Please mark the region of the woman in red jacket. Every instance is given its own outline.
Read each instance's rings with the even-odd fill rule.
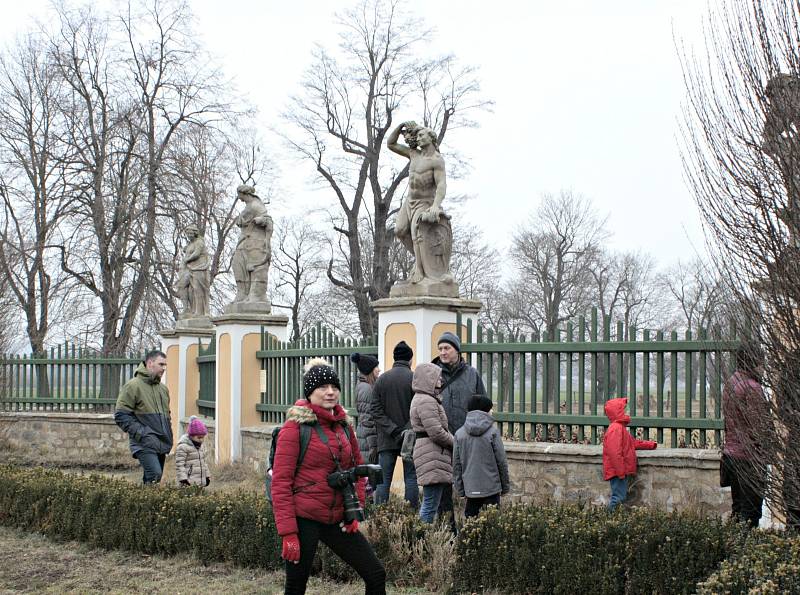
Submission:
[[[603,462],[604,480],[610,481],[611,495],[608,508],[612,511],[627,498],[627,476],[637,474],[637,459],[635,450],[642,449],[655,449],[658,443],[651,441],[642,441],[634,438],[627,428],[631,418],[625,412],[628,398],[615,398],[605,402],[605,413],[611,423],[605,433],[603,440]]]
[[[327,477],[338,468],[345,470],[363,463],[356,436],[346,412],[339,404],[340,384],[337,373],[325,360],[315,359],[308,363],[303,380],[305,400],[300,400],[287,411],[287,420],[280,432],[274,459],[272,482],[273,511],[278,533],[283,539],[282,556],[286,561],[285,594],[304,593],[317,545],[320,540],[349,565],[355,569],[365,582],[367,594],[385,594],[385,570],[368,541],[360,532],[357,519],[346,525],[343,521],[343,493],[328,484]],[[300,450],[300,424],[308,424],[314,427],[305,454],[299,467],[297,463]],[[364,505],[364,477],[355,484],[359,500]]]

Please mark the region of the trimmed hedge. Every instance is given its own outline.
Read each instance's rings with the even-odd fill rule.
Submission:
[[[54,538],[87,542],[98,547],[170,556],[180,552],[192,553],[203,562],[229,561],[241,566],[275,568],[281,567],[279,543],[270,506],[264,497],[251,493],[217,494],[202,493],[198,488],[177,489],[154,486],[136,486],[127,481],[94,475],[78,476],[41,468],[25,469],[0,466],[0,524],[39,532]]]
[[[740,554],[722,563],[720,569],[699,585],[697,591],[698,595],[711,595],[719,593],[748,593],[769,594],[800,593],[800,537],[783,535],[770,532],[754,532],[747,540]]]
[[[760,531],[749,533],[743,525],[688,513],[663,513],[649,509],[629,509],[611,515],[601,508],[560,505],[541,507],[522,505],[487,510],[465,524],[455,544],[446,527],[424,525],[408,506],[393,501],[381,507],[371,507],[364,530],[386,568],[389,579],[397,583],[467,593],[493,590],[505,593],[690,593],[767,593],[800,592],[800,580],[795,569],[800,565],[800,538]],[[0,524],[40,532],[53,538],[86,542],[99,547],[170,556],[180,552],[191,553],[203,562],[228,561],[241,566],[280,569],[280,544],[269,503],[259,494],[244,491],[231,494],[202,492],[198,489],[132,485],[129,481],[96,476],[79,476],[41,468],[25,469],[0,465]],[[325,548],[318,549],[324,577],[336,579],[354,579],[354,573]]]
[[[638,593],[692,593],[698,581],[705,579],[726,558],[740,547],[747,532],[742,525],[687,513],[663,513],[649,509],[630,509],[611,515],[604,508],[557,505],[538,508],[524,505],[499,510],[492,509],[465,524],[458,541],[457,558],[453,572],[455,591],[469,593],[492,589],[507,593],[538,593],[569,594],[590,590],[599,594]]]

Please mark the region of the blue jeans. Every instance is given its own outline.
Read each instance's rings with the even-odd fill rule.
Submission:
[[[382,504],[388,501],[390,487],[396,463],[400,453],[398,449],[397,450],[383,451],[379,453],[379,463],[383,472],[383,482],[376,487],[375,498],[375,504]],[[404,495],[404,499],[411,504],[412,508],[417,509],[419,505],[419,496],[417,480],[415,468],[413,463],[403,461]]]
[[[162,477],[165,458],[165,454],[157,454],[149,452],[138,452],[137,458],[143,470],[143,484],[155,483],[159,483]]]
[[[444,490],[451,488],[450,484],[444,483],[437,483],[423,486],[423,500],[419,512],[421,520],[426,523],[432,523],[439,507]]]
[[[614,477],[609,480],[611,489],[611,497],[608,506],[609,511],[613,511],[617,506],[625,501],[627,494],[628,483],[627,482],[627,478],[622,478]]]

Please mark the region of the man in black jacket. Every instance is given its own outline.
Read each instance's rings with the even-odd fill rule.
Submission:
[[[393,350],[394,363],[392,369],[379,376],[374,385],[371,411],[377,431],[377,444],[379,463],[383,471],[383,483],[377,486],[375,499],[376,505],[388,501],[390,487],[395,466],[400,453],[403,430],[409,427],[410,407],[413,396],[412,384],[413,374],[410,368],[410,363],[413,357],[413,351],[404,341],[400,341]],[[414,509],[418,508],[419,495],[415,468],[413,462],[403,462],[403,470],[405,489],[405,500],[409,502]]]

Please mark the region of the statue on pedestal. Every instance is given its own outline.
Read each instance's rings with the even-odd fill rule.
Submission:
[[[257,194],[252,186],[240,185],[237,189],[237,198],[246,205],[235,221],[240,230],[240,236],[232,258],[231,266],[236,283],[237,291],[235,299],[226,309],[226,313],[270,313],[270,304],[266,295],[268,276],[271,259],[271,239],[273,231],[273,222],[267,211],[265,204]]]
[[[210,259],[206,247],[204,239],[196,225],[190,224],[184,230],[184,234],[188,242],[184,249],[175,290],[183,304],[183,309],[179,316],[179,320],[202,318],[208,320],[210,279],[209,273]]]
[[[408,195],[398,214],[395,227],[395,235],[415,257],[415,264],[409,283],[397,283],[390,291],[391,297],[424,296],[458,297],[458,288],[450,271],[450,260],[452,249],[452,232],[449,216],[440,208],[446,193],[446,178],[444,161],[438,149],[436,134],[430,128],[418,126],[413,120],[398,125],[387,138],[387,145],[390,150],[409,159],[409,176]],[[400,134],[404,136],[407,145],[398,143]]]

